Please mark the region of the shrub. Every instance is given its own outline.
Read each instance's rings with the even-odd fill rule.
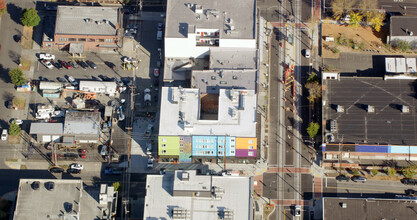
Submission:
[[[20,126],[16,124],[16,121],[13,121],[10,126],[9,129],[9,134],[13,136],[16,136],[20,134],[21,130]]]
[[[121,190],[121,186],[120,182],[115,182],[111,185],[114,187],[114,190],[120,192]]]
[[[414,177],[417,173],[416,171],[416,167],[412,166],[408,167],[402,169],[402,173],[406,178],[410,178],[410,179]]]
[[[371,172],[373,176],[376,176],[378,174],[378,170],[376,168],[372,168]]]
[[[354,169],[353,171],[352,169],[352,172],[354,176],[358,176],[360,174],[358,169]]]
[[[16,68],[9,71],[9,75],[13,84],[16,86],[22,86],[27,83],[26,82],[27,80],[23,77],[24,75],[23,71],[21,69],[17,68]]]
[[[411,49],[410,43],[406,41],[402,40],[394,40],[393,42],[392,40],[392,45],[394,48],[403,52],[406,52]]]
[[[333,47],[332,50],[332,52],[336,54],[340,52],[340,51],[337,47]]]

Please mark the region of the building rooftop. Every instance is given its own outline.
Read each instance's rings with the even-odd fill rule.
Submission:
[[[190,1],[180,0],[168,0],[167,4],[166,27],[165,38],[186,38],[189,33],[194,33],[198,29],[212,29],[220,30],[220,39],[255,39],[255,0],[239,0],[217,1],[195,0]]]
[[[393,36],[413,36],[417,34],[417,17],[415,16],[392,16],[390,19],[390,35]],[[414,35],[410,35],[410,32],[414,33],[412,34]]]
[[[169,59],[165,59],[164,71],[163,76],[164,77],[164,81],[172,81],[176,80],[181,81],[189,80],[191,75],[192,70],[195,70],[208,69],[209,65],[209,63],[208,59],[202,59],[196,58],[192,59],[188,58],[167,58]]]
[[[63,123],[31,123],[30,130],[29,134],[41,134],[39,135],[45,134],[52,135],[54,134],[58,135],[62,135],[63,133]]]
[[[67,111],[66,114],[65,118],[64,131],[65,134],[79,134],[94,135],[99,134],[100,126],[101,119],[100,112],[92,112],[72,111]]]
[[[257,53],[258,53],[257,49],[247,48],[233,48],[215,47],[211,47],[210,50],[210,69],[257,69]]]
[[[146,196],[143,220],[161,219],[172,219],[173,211],[176,210],[176,215],[189,216],[183,219],[216,219],[220,216],[228,215],[232,217],[231,219],[247,220],[251,219],[251,202],[252,182],[249,177],[215,176],[201,176],[202,180],[209,182],[205,184],[214,188],[209,188],[209,191],[214,190],[208,197],[200,197],[197,193],[190,196],[173,196],[173,190],[176,184],[177,176],[185,172],[190,173],[190,177],[188,186],[191,187],[197,183],[191,179],[198,178],[195,174],[196,170],[193,171],[175,171],[175,173],[168,173],[164,175],[148,175],[146,184],[147,188]]]
[[[117,30],[119,29],[120,17],[119,7],[107,7],[85,6],[58,6],[56,22],[55,34],[82,35],[98,35],[113,36],[117,35]]]
[[[343,136],[343,143],[389,144],[406,145],[417,145],[417,132],[416,109],[417,105],[416,98],[417,85],[415,80],[400,80],[396,79],[384,80],[381,78],[343,78],[340,80],[324,80],[324,91],[323,100],[327,104],[323,107],[324,119],[327,123],[325,133],[329,132],[333,133],[336,143],[340,142]],[[331,120],[335,121],[336,129],[330,129]],[[409,112],[402,112],[403,105],[409,107]],[[367,112],[368,105],[374,108],[375,112]],[[345,110],[338,113],[337,109],[339,105]]]
[[[19,189],[17,197],[16,206],[13,219],[20,220],[25,220],[29,219],[33,220],[56,219],[76,220],[77,219],[94,219],[98,216],[101,216],[101,211],[97,208],[98,204],[97,200],[91,197],[90,194],[84,191],[82,180],[68,179],[64,180],[52,179],[21,179],[19,185]],[[51,190],[47,189],[47,188],[52,181],[55,187]],[[37,190],[34,183],[34,182],[39,184]]]
[[[230,90],[220,89],[219,96],[208,103],[215,107],[214,119],[209,120],[203,117],[202,110],[206,110],[202,104],[202,96],[199,89],[171,87],[162,87],[161,105],[162,107],[160,114],[160,122],[164,124],[160,126],[159,135],[226,135],[244,137],[256,137],[256,93],[252,90]],[[213,109],[207,110],[213,112]]]
[[[396,57],[398,58],[392,57],[387,57],[386,59],[385,57],[386,68],[386,72],[389,73],[416,73],[416,58],[407,58],[401,57],[403,58]]]
[[[200,92],[203,93],[218,94],[220,89],[237,89],[256,90],[256,76],[257,70],[201,70],[199,71],[192,71],[191,83],[191,87],[200,89]]]
[[[408,219],[413,218],[410,216],[416,216],[417,204],[415,200],[405,199],[370,199],[342,198],[323,198],[323,220],[344,219]]]
[[[211,191],[211,177],[206,175],[197,175],[195,171],[179,171],[174,173],[176,174],[173,176],[174,180],[173,188],[174,192],[175,190],[198,191]]]

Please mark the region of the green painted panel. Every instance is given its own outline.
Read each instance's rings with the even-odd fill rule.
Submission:
[[[177,136],[159,136],[158,139],[158,155],[163,156],[173,155],[174,156],[179,156],[179,146],[180,146],[179,142],[180,138]]]

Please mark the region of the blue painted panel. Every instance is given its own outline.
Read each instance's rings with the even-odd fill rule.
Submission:
[[[217,136],[193,136],[192,139],[192,155],[195,156],[217,156]]]
[[[355,151],[358,152],[364,152],[381,153],[388,153],[388,146],[374,145],[356,145],[355,147]]]
[[[410,154],[417,154],[417,146],[410,146]]]
[[[395,153],[404,154],[408,154],[409,152],[410,147],[408,146],[390,146],[390,150],[389,153]]]

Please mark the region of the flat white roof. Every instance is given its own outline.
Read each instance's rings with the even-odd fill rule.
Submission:
[[[215,47],[211,47],[210,50],[210,69],[257,69],[257,49],[249,48],[233,48]]]
[[[196,175],[195,169],[191,171],[176,171],[174,177],[173,175],[174,181],[173,191],[174,190],[178,190],[183,191],[181,190],[190,191],[210,191],[211,189],[211,177],[206,175]]]
[[[227,135],[241,137],[256,137],[256,112],[257,98],[254,90],[232,90],[220,89],[218,100],[218,116],[217,120],[200,120],[200,94],[199,89],[172,87],[162,87],[161,105],[160,124],[159,135],[213,135]]]
[[[389,58],[385,58],[386,72],[390,72],[395,73],[396,71],[396,69],[395,58],[391,58],[391,57]]]
[[[416,62],[416,58],[399,58],[387,57],[389,58],[385,58],[385,60],[386,72],[391,73],[413,73],[417,72]]]
[[[249,177],[215,176],[205,176],[211,180],[212,185],[216,190],[216,198],[212,197],[202,197],[172,196],[173,182],[176,174],[172,173],[168,173],[164,175],[148,175],[146,186],[147,190],[145,200],[143,220],[162,219],[172,219],[170,216],[174,207],[186,210],[189,214],[190,219],[218,219],[219,211],[226,210],[230,210],[234,219],[243,220],[247,220],[251,219],[251,188],[252,183]]]
[[[189,33],[193,33],[199,29],[213,29],[220,30],[220,39],[255,39],[255,0],[231,0],[223,1],[191,0],[168,0],[167,4],[166,27],[165,38],[186,38]],[[231,29],[230,34],[226,34],[226,31]]]

